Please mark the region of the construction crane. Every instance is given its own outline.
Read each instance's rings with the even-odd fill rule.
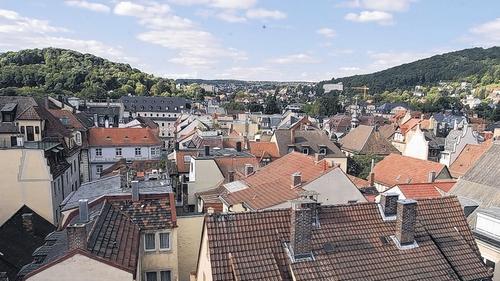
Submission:
[[[362,90],[363,92],[364,101],[365,99],[366,101],[366,96],[367,92],[369,89],[365,84],[364,86],[358,87],[350,87],[351,89],[358,90]]]

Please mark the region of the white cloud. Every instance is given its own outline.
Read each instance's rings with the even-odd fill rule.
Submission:
[[[421,59],[429,57],[438,52],[418,52],[406,51],[402,52],[390,51],[388,52],[368,52],[369,58],[373,60],[370,65],[365,69],[372,72],[382,70]]]
[[[324,27],[326,28],[321,28],[316,31],[316,33],[321,35],[327,38],[331,38],[335,37],[336,33],[335,30],[331,29],[332,28],[328,28]]]
[[[51,25],[48,21],[20,16],[17,12],[9,10],[4,10],[0,9],[0,50],[18,50],[28,48],[37,48],[54,47],[72,49],[84,53],[90,53],[110,59],[128,62],[136,62],[136,59],[125,55],[124,51],[120,48],[113,47],[102,42],[94,40],[87,40],[64,37],[68,30],[64,28]]]
[[[170,7],[165,4],[160,4],[156,2],[149,2],[148,5],[142,5],[138,4],[128,1],[124,1],[122,2],[118,2],[114,8],[114,13],[118,15],[131,16],[140,17],[142,18],[166,14],[170,11]]]
[[[392,14],[386,12],[380,11],[363,11],[358,14],[356,13],[348,13],[345,17],[345,19],[350,21],[363,23],[368,22],[375,22],[379,24],[384,25],[392,24],[393,22],[393,18]]]
[[[297,54],[293,54],[286,56],[280,57],[273,59],[270,60],[271,63],[280,64],[306,64],[317,63],[320,61],[306,53],[299,53]]]
[[[343,6],[354,8],[359,8],[363,9],[381,11],[396,12],[400,12],[408,10],[412,2],[415,2],[415,0],[353,0],[348,2],[343,3]]]
[[[105,5],[100,3],[90,2],[83,0],[67,0],[69,1],[65,1],[65,4],[69,6],[81,8],[90,10],[96,12],[108,13],[110,12],[110,8],[109,7]]]
[[[277,10],[269,10],[260,8],[258,9],[251,9],[246,12],[246,16],[249,18],[254,19],[273,19],[277,20],[286,18],[287,16],[285,13]]]
[[[499,45],[500,43],[500,17],[493,20],[479,25],[474,27],[469,30],[472,36],[467,36],[469,40],[474,42],[475,44],[488,45],[486,46]]]
[[[232,23],[245,22],[247,19],[245,17],[241,16],[238,15],[231,10],[227,10],[216,14],[216,17],[224,21]]]
[[[213,34],[203,30],[189,19],[180,17],[174,14],[168,5],[151,2],[140,4],[127,1],[117,3],[115,7],[114,12],[119,15],[130,16],[137,18],[138,23],[145,27],[147,30],[137,35],[138,39],[144,42],[161,46],[176,52],[174,57],[168,60],[170,62],[186,66],[194,69],[203,68],[207,68],[215,65],[223,58],[234,60],[234,61],[247,58],[244,53],[234,49],[222,46]],[[226,17],[226,20],[239,20],[236,18],[231,18]]]
[[[248,9],[254,6],[257,2],[257,0],[212,0],[208,2],[210,6],[223,9]]]

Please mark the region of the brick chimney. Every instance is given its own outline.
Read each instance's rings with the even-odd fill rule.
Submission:
[[[245,177],[247,177],[253,174],[254,173],[254,169],[253,165],[249,164],[245,164]]]
[[[304,207],[301,203],[297,202],[292,202],[291,215],[291,222],[290,245],[291,254],[294,258],[307,256],[311,255],[312,249],[311,240],[313,225],[312,227],[313,215],[313,209]]]
[[[34,231],[33,214],[34,213],[24,213],[26,214],[22,214],[22,220],[23,228],[26,232],[31,233],[35,232]]]
[[[394,216],[397,214],[398,202],[399,194],[395,193],[387,192],[389,193],[382,193],[381,195],[380,202],[380,206],[382,210],[385,217],[389,217]]]
[[[86,224],[82,223],[78,223],[71,225],[66,228],[68,244],[68,248],[69,250],[80,249],[86,249],[87,247],[87,233]]]
[[[228,182],[233,182],[235,179],[235,171],[231,170],[229,171],[228,172]]]
[[[132,186],[132,201],[135,202],[139,201],[140,196],[139,189],[139,182],[135,180],[131,182]]]
[[[429,173],[428,178],[428,182],[431,183],[433,183],[435,180],[436,176],[436,172],[432,171],[430,172]]]
[[[401,246],[410,245],[415,242],[415,225],[417,214],[417,201],[409,199],[403,200],[397,200],[397,208],[396,231],[396,235],[395,235]]]
[[[302,182],[301,174],[300,172],[296,172],[291,175],[291,184],[292,188],[295,188],[300,186]]]

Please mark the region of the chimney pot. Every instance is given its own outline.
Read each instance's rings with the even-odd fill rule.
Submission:
[[[409,199],[403,200],[397,200],[397,208],[396,231],[396,237],[401,245],[409,245],[415,243],[415,225],[417,214],[417,201]]]
[[[430,172],[429,173],[428,178],[428,182],[431,183],[433,183],[435,180],[436,176],[436,172],[432,171]]]
[[[245,164],[245,176],[247,177],[251,175],[252,173],[253,175],[254,169],[253,165],[249,164]]]
[[[79,202],[79,221],[82,223],[87,223],[89,220],[88,199],[81,199],[77,202]]]
[[[139,201],[139,196],[140,198],[139,191],[139,182],[136,180],[131,182],[132,184],[132,201],[135,202]]]
[[[301,175],[300,171],[292,174],[292,188],[295,188],[300,186],[302,182]]]
[[[33,233],[34,229],[33,222],[33,213],[24,213],[26,214],[22,214],[22,219],[23,227],[26,232]]]
[[[387,192],[389,193],[385,193],[381,194],[380,205],[384,214],[384,216],[388,217],[393,216],[397,214],[398,202],[399,194],[395,193]]]
[[[375,185],[375,174],[372,170],[372,172],[370,172],[369,177],[369,183],[370,187],[374,187]]]

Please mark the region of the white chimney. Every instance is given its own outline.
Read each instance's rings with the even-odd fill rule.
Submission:
[[[139,182],[136,180],[135,180],[131,182],[132,186],[132,201],[135,202],[139,201]]]
[[[89,220],[88,199],[81,199],[78,201],[79,205],[79,219],[80,223],[87,223]]]

